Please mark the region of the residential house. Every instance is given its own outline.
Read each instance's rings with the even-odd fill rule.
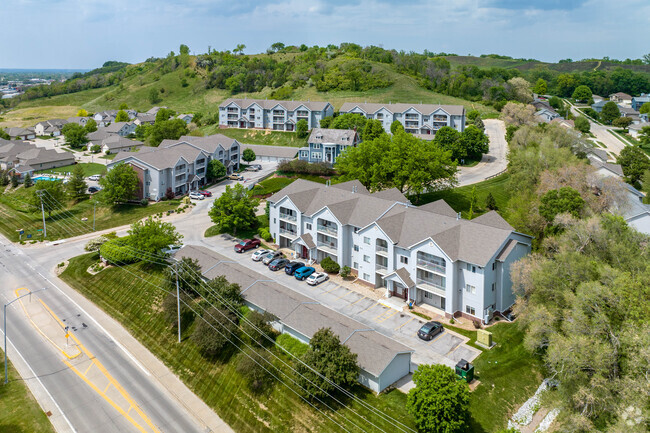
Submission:
[[[644,127],[650,127],[650,123],[646,121],[645,121],[629,125],[628,131],[630,135],[631,136],[636,139],[638,139],[641,131]]]
[[[602,112],[603,107],[607,102],[611,102],[606,100],[600,100],[602,101],[595,102],[595,103],[591,105],[591,108],[598,112],[598,113]]]
[[[105,128],[102,128],[95,131],[87,134],[87,138],[89,141],[88,145],[90,150],[91,146],[95,144],[101,144],[102,141],[107,138],[116,135],[111,133],[107,132]]]
[[[93,117],[99,127],[102,128],[107,126],[111,123],[114,122],[117,114],[117,110],[108,110],[96,113]]]
[[[633,97],[631,103],[631,108],[635,110],[636,111],[640,111],[641,106],[646,103],[650,103],[650,94],[647,93],[643,94],[643,93],[639,96]]]
[[[595,94],[592,94],[592,99],[594,102],[594,103],[605,100],[605,98]]]
[[[115,134],[120,136],[125,137],[131,134],[134,134],[137,125],[133,122],[114,122],[102,129],[106,132],[110,134]]]
[[[346,102],[341,106],[340,113],[359,113],[370,119],[380,120],[386,132],[390,133],[390,127],[393,121],[398,120],[404,127],[406,132],[414,134],[432,135],[443,126],[448,126],[462,132],[465,126],[465,110],[462,105],[413,104],[397,103],[391,104]]]
[[[28,140],[35,139],[36,135],[34,129],[32,128],[11,127],[3,129],[9,135],[12,140]]]
[[[242,296],[246,305],[255,311],[270,313],[274,319],[272,326],[279,332],[288,334],[306,344],[320,328],[329,328],[357,357],[357,363],[360,369],[358,379],[360,383],[375,392],[380,392],[410,373],[412,349],[399,342],[380,333],[364,324],[324,306],[317,301],[288,288],[247,267],[205,247],[199,246],[184,246],[175,255],[176,259],[186,258],[196,260],[201,268],[202,275],[207,281],[221,276],[231,283],[237,283],[242,289]]]
[[[63,126],[68,123],[67,120],[61,119],[53,119],[37,123],[34,128],[35,134],[38,136],[50,136],[55,137],[61,135]]]
[[[110,135],[100,140],[95,140],[88,143],[87,147],[90,152],[95,145],[100,145],[100,151],[105,154],[113,154],[122,151],[130,151],[141,148],[144,144],[142,142],[126,138],[119,135]]]
[[[415,208],[396,188],[371,194],[358,180],[334,185],[325,185],[304,180],[297,180],[266,200],[270,207],[270,232],[280,247],[293,249],[300,257],[317,261],[330,257],[342,266],[350,266],[360,281],[376,288],[383,287],[386,295],[395,297],[417,304],[427,304],[449,317],[462,315],[471,319],[484,320],[496,312],[503,312],[509,309],[515,301],[510,274],[511,263],[530,253],[532,237],[517,232],[494,211],[466,221],[442,200]]]
[[[237,99],[230,98],[219,104],[219,127],[224,128],[241,128],[270,129],[280,131],[295,131],[297,122],[301,120],[307,121],[308,129],[319,127],[321,118],[332,116],[334,111],[333,106],[328,102],[266,100],[254,99]]]
[[[57,152],[56,150],[41,148],[29,143],[22,141],[9,141],[0,139],[0,167],[4,170],[9,170],[14,169],[21,177],[28,173],[33,174],[34,171],[50,169],[65,166],[71,165],[75,163],[74,155],[69,152]]]
[[[187,124],[191,123],[194,115],[192,114],[180,114],[175,118],[182,120]]]
[[[297,148],[289,146],[254,145],[248,144],[242,144],[241,149],[242,155],[245,149],[250,149],[254,151],[256,156],[255,162],[261,161],[276,162],[295,159],[298,152]]]
[[[171,188],[175,195],[184,195],[206,183],[207,167],[210,161],[214,159],[221,161],[225,166],[229,174],[239,169],[240,159],[240,144],[235,140],[219,134],[206,137],[198,137],[184,136],[177,140],[165,140],[157,147],[141,147],[138,152],[119,152],[111,163],[107,166],[109,170],[119,163],[130,164],[138,175],[140,183],[139,198],[146,198],[156,201],[160,200],[165,195],[167,190]]]
[[[155,106],[153,107],[144,114],[146,114],[156,116],[158,112],[159,111],[164,108],[165,109],[169,108],[164,106],[162,107]]]
[[[356,147],[360,141],[359,134],[354,130],[331,129],[313,128],[308,140],[308,147],[302,147],[299,151],[299,159],[311,162],[324,162],[330,164],[334,164],[336,158],[350,146]]]
[[[83,127],[84,126],[85,126],[90,118],[91,117],[81,117],[77,116],[75,117],[71,117],[67,119],[67,123],[74,123],[78,124]]]
[[[559,117],[557,117],[552,119],[550,123],[553,124],[557,124],[564,127],[569,129],[573,129],[575,125],[573,120],[566,119]]]
[[[610,94],[609,97],[610,101],[614,101],[618,104],[624,105],[630,107],[632,102],[632,96],[622,92],[618,92],[616,93]]]
[[[144,124],[148,124],[152,125],[154,124],[156,119],[156,115],[154,114],[138,113],[134,121],[137,127]]]
[[[538,110],[535,114],[535,116],[540,122],[549,123],[552,121],[561,117],[554,109],[550,109],[545,108]]]
[[[634,122],[639,122],[640,120],[639,115],[640,113],[629,106],[621,105],[619,105],[619,110],[621,114],[621,117],[627,117],[631,118]]]

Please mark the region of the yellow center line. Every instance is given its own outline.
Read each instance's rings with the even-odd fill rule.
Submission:
[[[398,330],[400,329],[415,319],[412,316],[410,319],[398,327],[393,330]]]

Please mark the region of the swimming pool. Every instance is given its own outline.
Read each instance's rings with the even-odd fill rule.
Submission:
[[[38,176],[31,179],[34,181],[60,181],[60,179],[52,177],[46,176]]]

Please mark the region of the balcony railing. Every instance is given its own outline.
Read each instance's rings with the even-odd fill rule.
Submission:
[[[238,115],[236,114],[228,114],[228,119],[237,119],[238,117]]]
[[[281,219],[287,220],[295,222],[297,221],[297,217],[298,216],[285,213],[280,213],[280,219]]]
[[[317,241],[317,247],[324,250],[332,253],[336,255],[337,253],[337,245],[336,243],[320,241],[321,240]]]
[[[405,117],[406,120],[416,120],[420,117],[416,114],[406,114]]]
[[[297,232],[289,230],[285,228],[280,228],[279,230],[280,234],[288,235],[289,236],[293,237],[297,237]]]
[[[227,112],[230,113],[237,113],[239,110],[236,108],[228,108]]]
[[[421,259],[417,259],[417,267],[423,268],[432,271],[443,274],[443,275],[446,274],[446,269],[445,267],[435,263],[425,260]]]
[[[416,278],[416,283],[417,285],[421,285],[430,286],[437,289],[445,290],[445,287],[441,284],[430,279]]]
[[[387,256],[388,254],[388,248],[383,246],[377,245],[376,248],[376,253],[380,255]]]
[[[420,123],[411,121],[406,121],[405,123],[405,127],[418,127]]]
[[[388,267],[380,264],[376,264],[376,272],[382,274],[386,274],[388,271]]]
[[[317,226],[317,230],[321,232],[332,234],[336,236],[338,232],[337,228],[335,227],[330,226],[326,226],[318,224]]]

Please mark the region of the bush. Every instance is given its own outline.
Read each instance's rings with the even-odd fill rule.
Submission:
[[[92,153],[96,154],[101,152],[101,146],[97,144],[91,146],[91,153]]]
[[[141,198],[140,204],[143,206],[147,206],[149,203],[148,199],[144,198],[142,200]]]
[[[481,321],[477,320],[473,320],[472,322],[475,329],[481,329],[482,326]]]
[[[274,369],[271,359],[266,350],[262,349],[254,349],[245,351],[240,355],[236,369],[246,380],[249,388],[253,392],[258,393],[269,387],[273,382],[274,377],[272,373]]]
[[[178,305],[175,291],[170,291],[163,300],[162,306],[163,316],[166,321],[171,324],[173,330],[177,330],[178,324]],[[194,319],[195,315],[190,307],[193,301],[191,296],[184,291],[180,291],[180,305],[181,325],[182,329],[187,329]]]
[[[344,266],[341,268],[340,275],[343,278],[347,278],[351,273],[351,268],[348,266]]]
[[[218,310],[215,308],[210,308],[202,317],[195,327],[191,336],[191,340],[197,345],[203,356],[210,358],[214,358],[222,354],[224,350],[231,344],[231,341],[236,341],[235,337],[238,333],[237,317],[231,312],[226,310]]]
[[[340,269],[340,265],[328,256],[323,259],[320,264],[324,271],[328,273],[338,273]]]
[[[260,227],[257,232],[259,236],[263,239],[268,242],[272,241],[273,238],[268,228],[264,227]]]
[[[85,248],[84,246],[85,251],[92,252],[94,252],[99,251],[100,247],[109,240],[109,238],[105,236],[99,236],[98,238],[92,239],[86,243]]]
[[[137,262],[139,259],[129,245],[129,241],[128,237],[124,237],[111,240],[106,242],[99,248],[100,256],[109,263],[120,265],[128,264]]]
[[[265,312],[263,314],[253,310],[248,315],[242,325],[242,328],[245,334],[250,338],[251,342],[261,346],[269,346],[274,344],[275,333],[270,323],[275,318],[269,313]]]
[[[174,192],[171,187],[168,187],[165,194],[165,198],[169,200],[173,199],[175,196]]]
[[[283,173],[309,174],[319,176],[332,176],[336,174],[335,170],[323,162],[316,163],[312,163],[302,160],[283,160],[278,165],[277,171]]]

